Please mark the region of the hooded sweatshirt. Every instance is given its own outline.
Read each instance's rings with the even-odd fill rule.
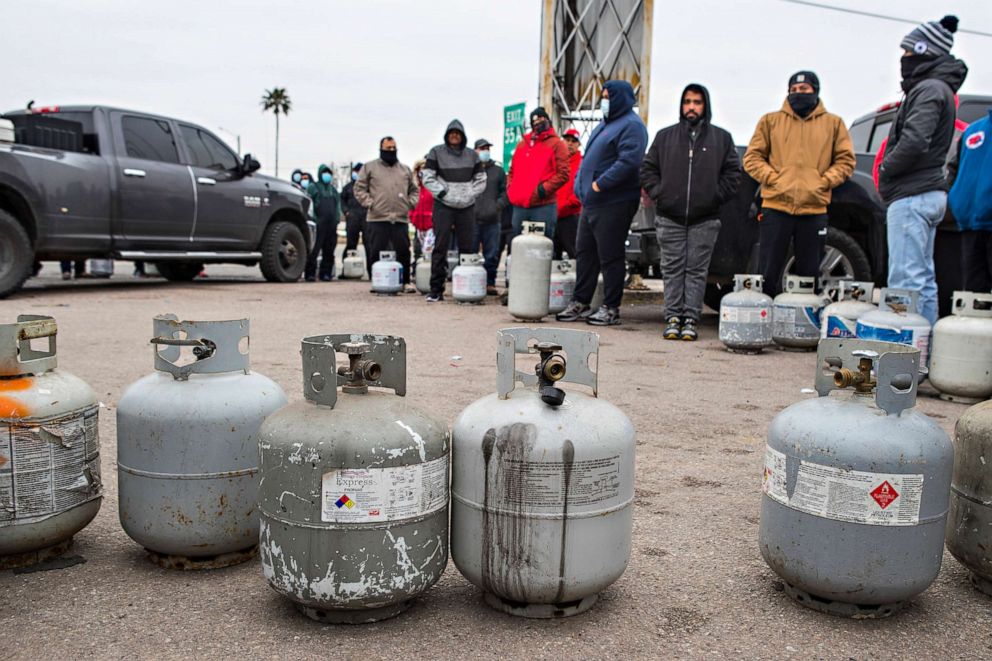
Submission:
[[[310,184],[307,192],[313,202],[313,213],[318,224],[330,223],[335,224],[339,221],[340,205],[339,195],[332,183],[324,184],[321,180],[321,176],[324,172],[331,173],[330,169],[327,165],[321,164],[318,169],[317,179]]]
[[[593,209],[640,198],[639,170],[647,144],[647,132],[643,121],[633,110],[635,98],[632,86],[626,81],[612,80],[605,83],[604,87],[609,93],[610,114],[593,130],[586,146],[586,152],[575,178],[574,191],[584,208]],[[597,183],[600,193],[592,189],[593,181]]]
[[[946,190],[944,166],[954,135],[956,111],[954,96],[966,77],[968,69],[963,62],[947,54],[922,64],[902,83],[907,92],[890,129],[885,154],[879,169],[879,193],[887,204],[899,199],[932,191]]]
[[[473,149],[467,148],[467,138],[462,124],[456,119],[451,121],[446,129],[444,141],[431,149],[427,156],[422,176],[423,184],[434,196],[436,200],[448,207],[459,209],[471,207],[486,188],[486,174],[478,155]],[[454,147],[448,146],[446,137],[453,129],[460,134],[460,140]]]
[[[657,215],[685,225],[690,225],[706,220],[719,218],[720,206],[736,194],[741,180],[740,163],[732,137],[726,130],[711,124],[712,110],[708,91],[703,85],[689,84],[679,98],[679,123],[658,131],[641,167],[640,182],[647,193],[655,202]],[[702,94],[704,101],[703,115],[694,126],[682,114],[681,101],[689,90]]]

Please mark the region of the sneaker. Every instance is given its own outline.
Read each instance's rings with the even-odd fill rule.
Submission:
[[[686,319],[682,327],[680,337],[681,341],[696,341],[698,338],[698,334],[696,328],[696,321],[691,319]]]
[[[486,294],[489,296],[498,296],[499,292],[497,288],[493,285],[489,285],[486,290]]]
[[[667,340],[680,340],[682,329],[681,319],[677,316],[672,316],[667,319],[667,324],[663,332],[663,338]]]
[[[308,276],[304,278],[305,282],[316,282],[316,278],[313,276]]]
[[[586,322],[591,325],[601,326],[618,325],[621,323],[619,309],[617,308],[611,308],[603,305],[594,313],[586,317]]]
[[[319,280],[322,282],[328,282],[332,281],[332,277],[327,275],[323,275],[325,276],[320,276]]]
[[[590,312],[590,307],[577,301],[571,301],[565,309],[555,315],[556,321],[567,322],[574,322],[581,321],[588,317]]]
[[[72,274],[69,272],[64,272],[61,274],[62,280],[66,281],[72,279]]]
[[[443,294],[439,293],[430,293],[425,298],[426,302],[431,303],[442,302],[444,299]]]
[[[401,293],[408,294],[414,294],[418,293],[417,289],[413,285],[409,284],[405,284],[403,288]]]

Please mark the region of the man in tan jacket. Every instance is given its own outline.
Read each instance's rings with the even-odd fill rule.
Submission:
[[[826,111],[819,97],[819,79],[812,71],[799,71],[790,78],[787,98],[779,111],[766,114],[760,119],[743,159],[744,170],[761,185],[762,209],[759,218],[759,271],[764,277],[764,292],[773,297],[781,291],[783,272],[790,243],[794,245],[795,261],[793,273],[803,276],[818,276],[827,233],[827,208],[831,200],[831,191],[849,178],[854,171],[855,157],[849,134],[841,118]]]

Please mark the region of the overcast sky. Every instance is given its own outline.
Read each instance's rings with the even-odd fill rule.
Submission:
[[[32,98],[38,105],[84,103],[111,104],[201,122],[234,146],[233,132],[241,135],[243,152],[253,152],[271,174],[275,142],[274,117],[262,113],[259,101],[266,88],[287,87],[294,109],[281,123],[280,175],[299,165],[315,171],[318,162],[364,160],[378,156],[378,138],[388,133],[397,137],[401,160],[411,163],[439,141],[450,118],[461,118],[472,141],[481,136],[497,142],[502,132],[502,106],[525,100],[530,110],[537,100],[541,6],[540,0],[377,0],[285,2],[274,0],[136,2],[120,0],[3,0],[0,110],[20,108]],[[711,88],[715,122],[730,130],[739,144],[747,141],[760,114],[781,106],[789,74],[804,67],[819,73],[825,105],[848,121],[899,96],[899,41],[913,26],[769,0],[656,0],[649,132],[676,120],[678,95],[686,82],[697,81]],[[963,27],[992,33],[992,0],[820,0],[833,5],[921,20],[956,12]],[[992,94],[992,38],[958,33],[954,53],[971,67],[962,92]]]

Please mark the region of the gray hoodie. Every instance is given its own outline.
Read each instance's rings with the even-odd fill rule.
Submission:
[[[486,174],[478,155],[473,149],[467,148],[467,139],[462,125],[456,118],[448,126],[445,132],[445,139],[449,131],[456,130],[461,134],[460,142],[454,147],[449,147],[446,141],[432,148],[426,157],[426,164],[422,172],[422,182],[438,201],[448,207],[459,209],[471,207],[486,188]]]

